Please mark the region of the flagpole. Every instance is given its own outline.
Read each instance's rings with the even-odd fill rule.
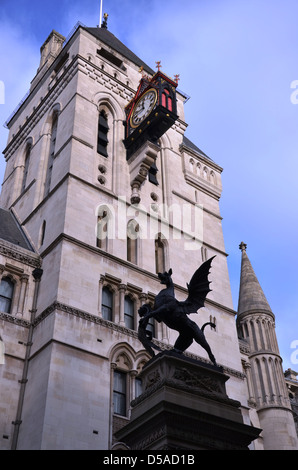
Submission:
[[[102,14],[103,4],[103,0],[101,0],[100,3],[100,15],[99,22],[99,26],[101,29],[102,21]]]

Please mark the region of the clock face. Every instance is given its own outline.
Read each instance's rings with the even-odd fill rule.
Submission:
[[[155,89],[149,89],[148,91],[144,93],[140,99],[137,102],[133,110],[133,111],[130,122],[132,127],[137,127],[150,113],[154,107],[157,100],[157,93]]]

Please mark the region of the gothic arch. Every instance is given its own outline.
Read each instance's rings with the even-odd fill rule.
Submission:
[[[103,109],[106,107],[116,120],[122,120],[122,122],[125,118],[125,114],[124,110],[120,105],[115,99],[111,93],[104,91],[105,92],[102,91],[95,93],[91,99],[91,103],[92,102],[96,105],[98,110]]]
[[[100,204],[96,209],[96,243],[97,247],[103,249],[107,251],[112,249],[112,241],[115,235],[115,214],[112,209],[110,205],[104,204]]]
[[[62,106],[61,103],[57,102],[51,108],[47,115],[44,123],[41,130],[40,135],[41,136],[45,134],[50,134],[51,132],[52,125],[55,115],[59,115],[60,114],[62,110]]]
[[[141,227],[137,220],[132,217],[127,223],[127,260],[137,265],[138,265],[140,261],[141,243]]]
[[[16,159],[14,168],[16,168],[24,165],[26,156],[26,151],[29,145],[31,146],[31,149],[33,147],[34,143],[34,139],[32,136],[28,136],[20,147],[19,151],[18,152],[18,156]]]
[[[156,272],[161,272],[167,270],[169,265],[169,246],[168,241],[164,235],[162,235],[164,234],[160,232],[156,234],[154,242],[155,242],[155,264]]]
[[[116,346],[112,347],[111,351],[109,355],[111,364],[116,364],[117,369],[119,367],[120,369],[129,371],[134,369],[135,358],[136,354],[134,350],[128,343],[123,342],[116,345]]]
[[[173,149],[173,147],[169,136],[166,132],[159,140],[160,140],[160,144],[162,149],[168,148]]]
[[[117,359],[118,361],[119,365],[121,361],[121,364],[128,368],[125,370],[135,370],[139,372],[145,364],[150,358],[148,354],[145,350],[141,350],[136,352],[132,346],[125,342],[122,342],[117,344],[112,347],[109,353],[110,362],[113,364],[117,364]]]

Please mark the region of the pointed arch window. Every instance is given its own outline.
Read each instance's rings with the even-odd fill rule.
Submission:
[[[157,239],[155,241],[155,263],[156,273],[165,271],[165,243],[161,236],[159,235]]]
[[[108,226],[108,211],[104,211],[101,213],[103,214],[98,216],[97,221],[97,232],[96,245],[97,247],[107,251],[107,246]]]
[[[11,313],[11,308],[14,289],[14,284],[9,277],[6,277],[1,280],[0,287],[0,311],[7,313]]]
[[[138,260],[138,252],[139,232],[140,228],[138,223],[134,220],[130,220],[128,223],[127,228],[127,260],[135,264],[137,264]]]
[[[54,160],[56,143],[57,130],[58,122],[58,114],[56,111],[53,116],[51,133],[50,150],[48,161],[48,165],[45,184],[45,196],[49,195],[51,183],[52,177],[53,164]]]
[[[109,133],[108,119],[106,113],[102,110],[99,114],[98,122],[98,126],[97,147],[97,152],[107,158],[108,157],[108,153],[107,149],[108,145],[108,131]]]
[[[30,143],[28,143],[26,147],[25,158],[24,165],[24,169],[22,185],[22,192],[25,190],[27,182],[28,172],[29,167],[32,144]]]

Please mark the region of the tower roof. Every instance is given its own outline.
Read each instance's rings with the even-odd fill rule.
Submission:
[[[129,60],[139,66],[144,68],[146,72],[152,75],[155,74],[154,70],[151,68],[137,56],[115,36],[111,32],[105,28],[91,27],[84,27],[84,29],[97,38]]]
[[[241,249],[242,253],[241,269],[240,284],[239,298],[238,305],[238,316],[245,313],[253,312],[260,311],[258,312],[264,311],[268,312],[272,314],[271,309],[262,289],[254,271],[247,255],[246,250],[247,245],[242,242],[239,247]]]
[[[30,244],[21,228],[11,212],[0,207],[0,239],[4,240],[28,250],[33,251],[33,250]]]

